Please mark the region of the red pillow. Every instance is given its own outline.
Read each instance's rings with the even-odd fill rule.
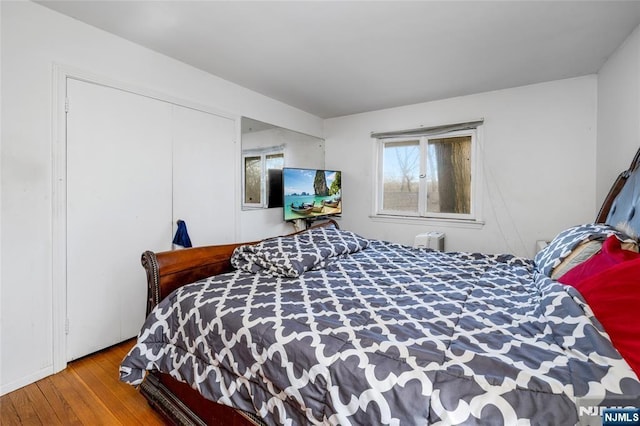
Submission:
[[[640,258],[640,254],[629,250],[622,249],[621,244],[617,237],[613,235],[606,239],[602,246],[601,251],[590,258],[586,261],[576,266],[560,277],[558,281],[562,283],[571,285],[579,289],[577,285],[583,280],[601,272],[619,263]]]
[[[609,335],[614,345],[634,371],[640,378],[640,317],[638,312],[640,308],[640,258],[637,259],[620,263],[586,279],[573,286],[581,293],[599,321]]]

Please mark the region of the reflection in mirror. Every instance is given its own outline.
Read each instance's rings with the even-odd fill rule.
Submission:
[[[282,174],[283,167],[311,168],[323,169],[325,164],[324,151],[324,140],[316,137],[311,136],[248,118],[242,117],[241,121],[242,167],[242,209],[258,209],[276,207],[282,207],[283,203]]]

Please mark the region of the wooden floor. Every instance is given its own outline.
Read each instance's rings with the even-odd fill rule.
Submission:
[[[165,425],[162,419],[147,403],[144,397],[134,387],[118,381],[118,365],[135,342],[131,340],[73,362],[63,371],[20,389],[0,397],[0,422],[3,426],[14,425]]]

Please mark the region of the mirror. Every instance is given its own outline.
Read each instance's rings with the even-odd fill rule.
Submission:
[[[282,172],[282,167],[312,168],[323,169],[325,164],[324,139],[304,134],[245,117],[241,117],[242,180],[242,209],[246,210],[283,207]]]

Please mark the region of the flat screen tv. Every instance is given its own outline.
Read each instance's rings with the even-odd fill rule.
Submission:
[[[319,217],[341,215],[342,209],[341,171],[329,170],[294,168],[284,168],[282,179],[284,204],[283,209],[285,221],[300,219],[308,219],[312,220]]]

